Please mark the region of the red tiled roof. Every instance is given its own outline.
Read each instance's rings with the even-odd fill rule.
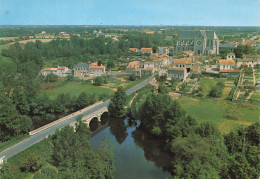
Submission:
[[[219,62],[220,65],[234,65],[235,63],[235,61],[233,60],[224,60],[220,59]]]
[[[152,48],[141,48],[141,51],[152,51]]]
[[[104,66],[90,66],[90,69],[104,69],[106,67]]]
[[[174,59],[174,64],[178,64],[176,63],[181,64],[192,64],[192,59],[190,58],[182,58],[180,59]]]

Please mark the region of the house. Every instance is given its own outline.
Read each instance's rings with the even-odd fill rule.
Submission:
[[[181,58],[179,59],[174,59],[173,64],[174,62],[174,67],[179,68],[183,68],[187,69],[187,72],[190,72],[192,65],[192,59],[190,58]]]
[[[202,55],[219,54],[219,40],[215,32],[216,31],[208,30],[188,30],[186,31],[181,31],[179,34],[179,35],[175,41],[176,53],[177,54],[181,53],[184,51],[190,50],[194,51],[194,54],[198,55]]]
[[[137,68],[134,70],[134,74],[139,77],[145,76],[149,76],[152,75],[155,71],[155,69],[153,68],[145,68],[147,69],[141,68]]]
[[[45,69],[41,70],[41,74],[45,76],[46,76],[52,73],[53,74],[57,75],[57,68],[47,67],[48,68],[43,68]]]
[[[81,63],[83,62],[76,64],[74,67],[74,76],[76,77],[80,77],[80,76],[82,77],[88,74],[89,69],[89,65],[86,63]]]
[[[58,66],[56,74],[61,77],[65,77],[69,74],[66,73],[69,71],[69,68],[65,66]]]
[[[226,59],[231,59],[231,60],[235,59],[235,54],[233,53],[228,53]]]
[[[219,47],[219,51],[222,52],[234,53],[234,49],[238,46],[237,45],[227,44],[220,44]]]
[[[259,64],[259,61],[256,59],[243,59],[237,58],[236,60],[237,64],[236,62],[238,68],[242,67],[240,66],[243,65],[249,67],[253,67],[257,64]]]
[[[134,62],[130,62],[128,65],[129,67],[133,67],[138,68],[140,67],[140,62],[138,61],[132,61]]]
[[[167,47],[158,47],[158,54],[169,54],[169,48]]]
[[[89,69],[89,75],[96,76],[103,76],[105,73],[105,66],[90,66]]]
[[[181,68],[169,67],[168,70],[168,77],[173,78],[180,79],[178,80],[185,81],[188,75],[186,68]]]
[[[193,56],[194,54],[195,53],[191,50],[186,50],[188,51],[183,51],[183,56],[187,58],[189,58]]]
[[[143,53],[152,54],[153,51],[152,48],[141,48],[141,51],[139,52]]]
[[[154,62],[143,62],[143,68],[146,68],[144,69],[149,68],[154,68]]]
[[[219,70],[233,70],[235,66],[235,61],[233,60],[220,59],[219,62]]]

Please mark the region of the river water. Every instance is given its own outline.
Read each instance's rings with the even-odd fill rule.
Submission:
[[[103,138],[106,136],[114,146],[114,152],[116,173],[114,175],[116,179],[149,179],[172,178],[169,172],[167,172],[170,162],[171,157],[168,153],[163,151],[162,148],[163,144],[162,144],[160,139],[156,139],[143,130],[141,128],[138,122],[127,119],[113,119],[109,118],[107,123],[102,126],[104,129],[97,133],[92,137],[90,141],[94,148],[98,148],[99,145]]]

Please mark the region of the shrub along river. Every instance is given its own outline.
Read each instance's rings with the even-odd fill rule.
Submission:
[[[134,121],[129,119],[107,118],[102,120],[100,125],[97,121],[90,122],[90,127],[94,134],[91,139],[91,143],[95,149],[97,148],[104,137],[107,137],[114,146],[114,154],[115,160],[114,164],[116,169],[115,178],[134,179],[146,179],[157,178],[155,179],[164,178],[171,178],[171,174],[168,172],[170,167],[169,168],[171,158],[170,154],[162,150],[163,144],[158,137],[156,138],[150,135],[142,129],[138,121]]]

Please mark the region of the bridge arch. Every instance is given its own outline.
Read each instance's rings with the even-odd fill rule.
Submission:
[[[106,111],[102,113],[100,117],[101,126],[102,125],[103,125],[107,123],[108,121],[108,112]]]
[[[99,121],[98,117],[93,117],[90,121],[89,123],[89,127],[91,131],[95,131],[97,129],[99,122]]]

